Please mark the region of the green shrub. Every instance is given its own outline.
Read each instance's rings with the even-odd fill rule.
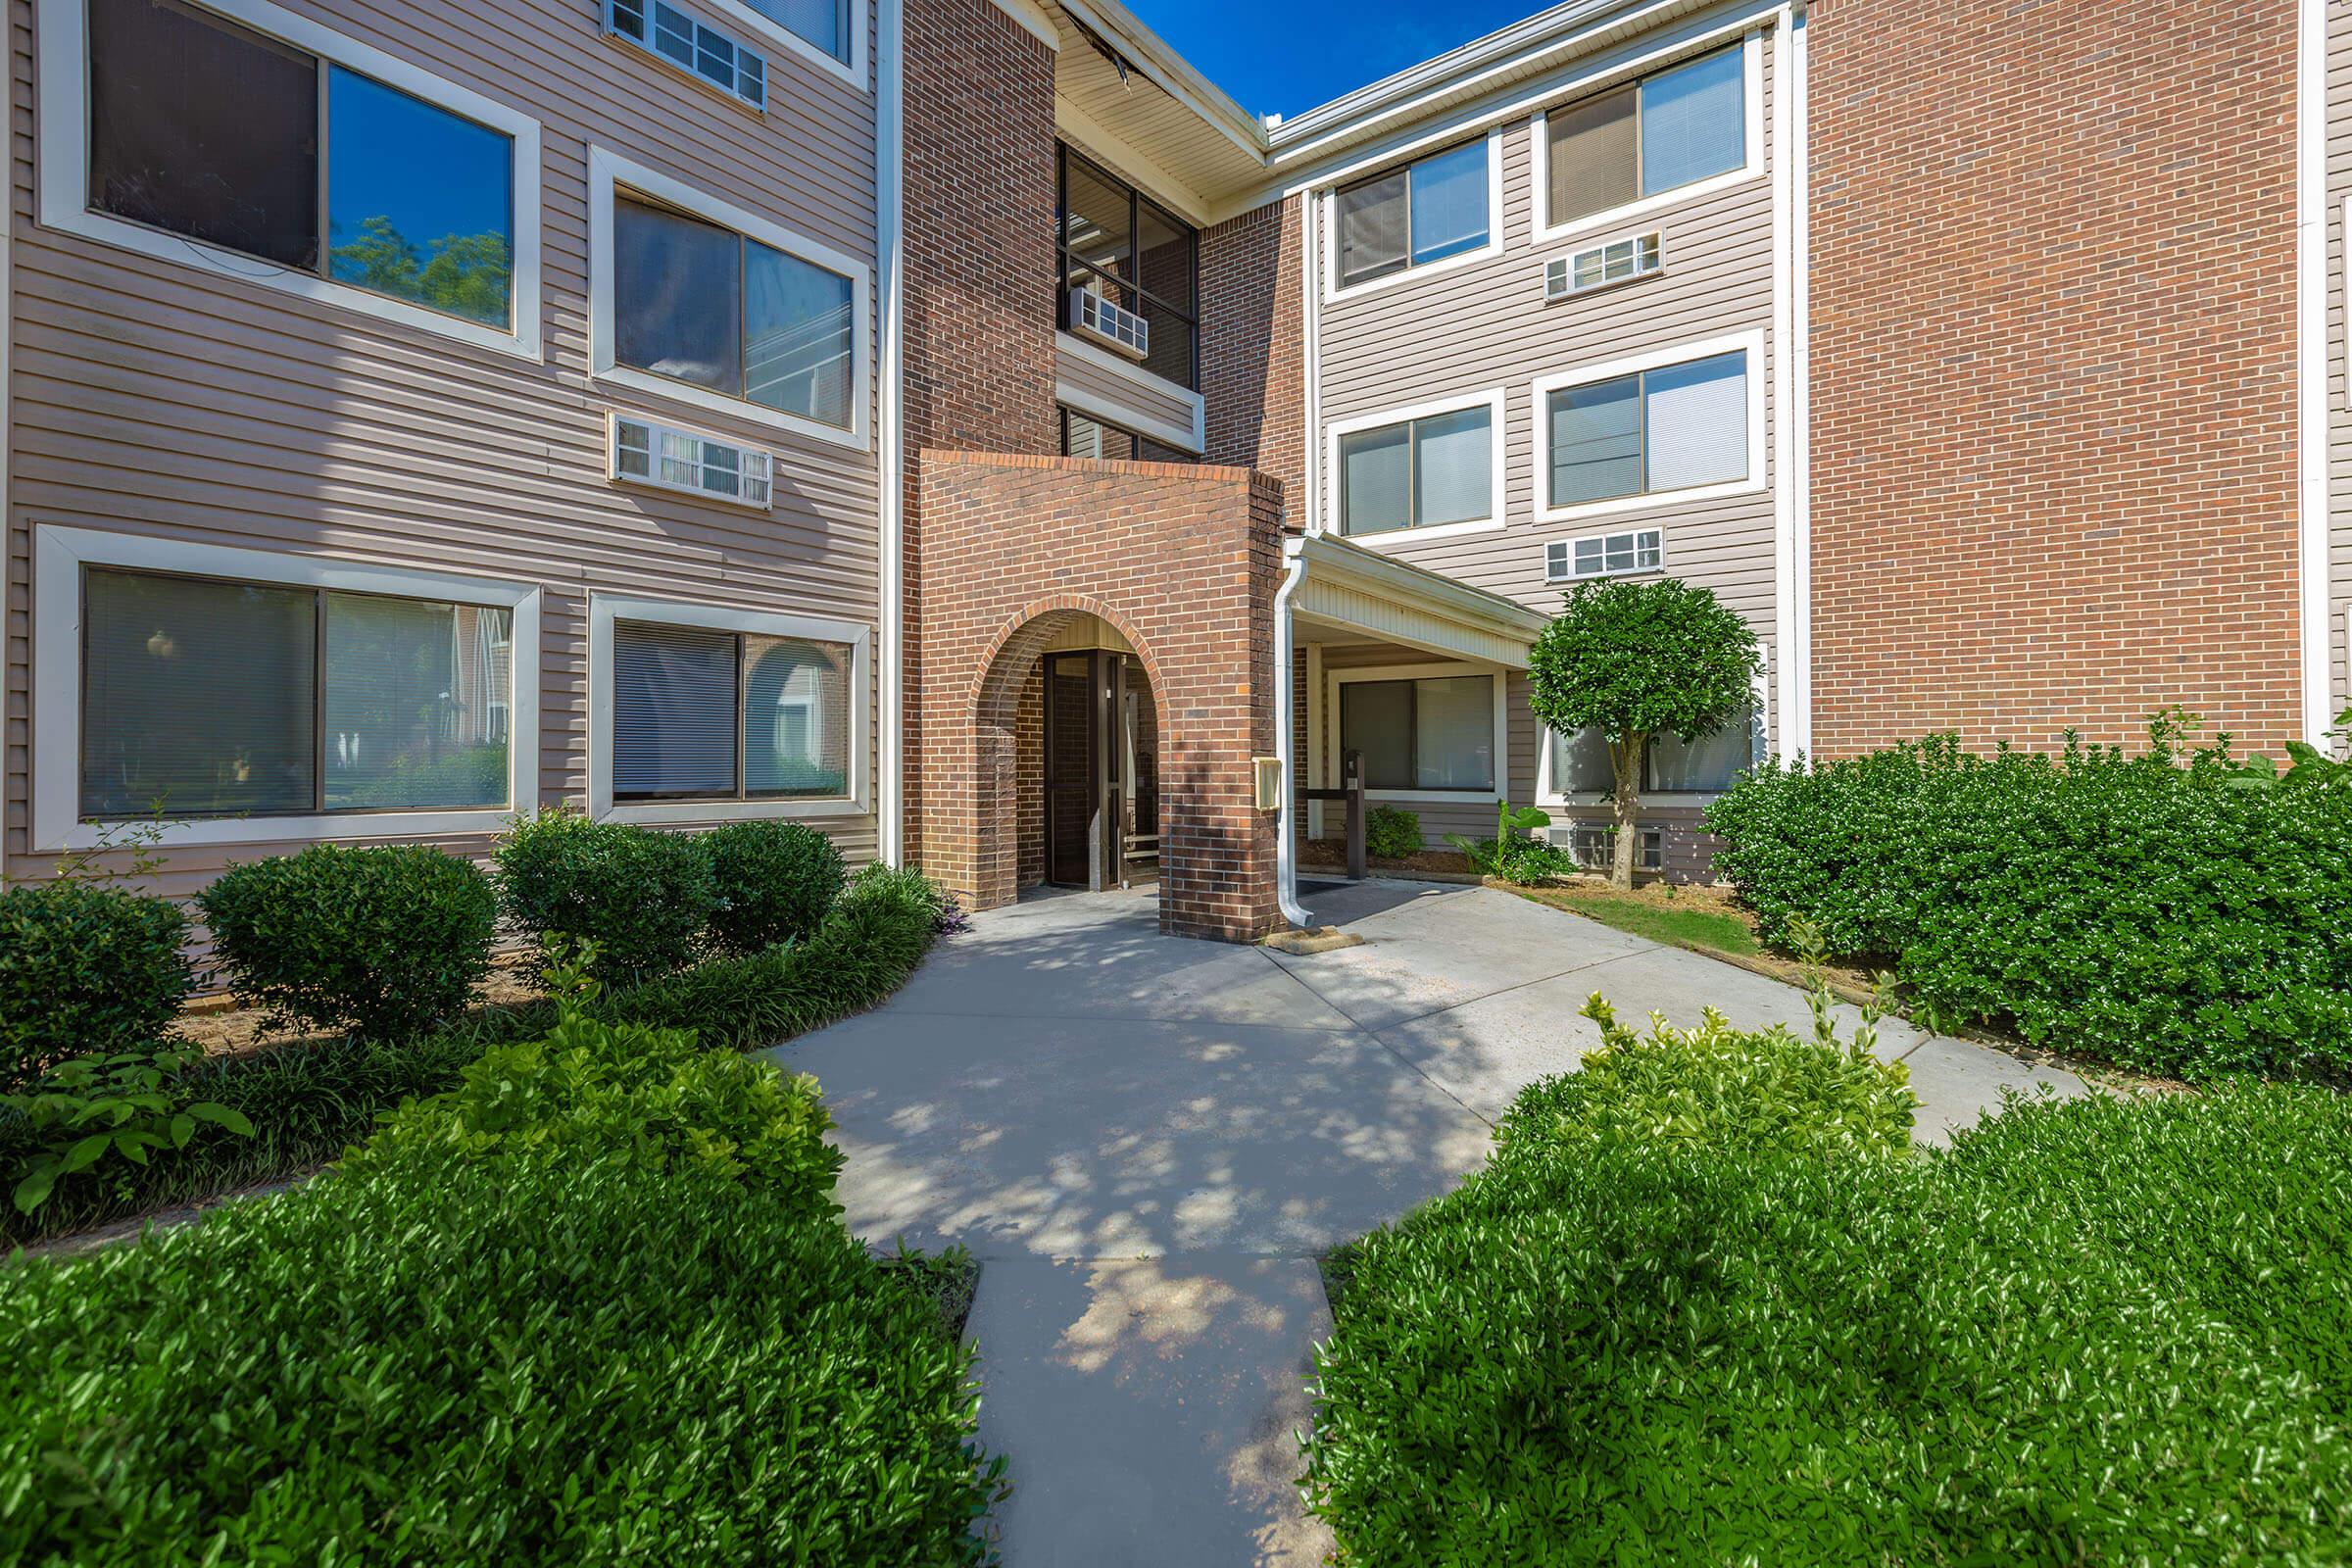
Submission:
[[[1402,859],[1420,852],[1423,846],[1421,826],[1417,813],[1396,807],[1384,805],[1371,808],[1365,819],[1365,843],[1368,856],[1375,858]]]
[[[814,931],[842,890],[845,874],[841,854],[826,835],[796,821],[755,820],[726,824],[705,835],[702,841],[711,863],[718,905],[710,919],[710,932],[721,950],[738,955],[757,953],[774,944],[803,939]]]
[[[750,1182],[799,1206],[827,1211],[842,1156],[822,1139],[832,1123],[808,1075],[785,1078],[771,1064],[731,1052],[704,1050],[689,1031],[604,1020],[570,1010],[547,1036],[492,1048],[461,1071],[459,1085],[444,1096],[404,1104],[345,1166],[363,1173],[438,1147],[475,1158],[514,1152],[610,1153],[656,1171],[691,1164]]]
[[[2352,1075],[2352,785],[2287,783],[2265,791],[2231,787],[2232,768],[2218,749],[2182,759],[2161,723],[2145,755],[2070,744],[2062,757],[1964,754],[1948,736],[1833,764],[1758,768],[1709,808],[1708,827],[1727,844],[1716,859],[1771,941],[1788,943],[1801,915],[1834,957],[1886,961],[1931,1018],[1984,1021],[2041,1044],[2097,1054],[2143,1071],[2199,1079],[2229,1071]]]
[[[1347,1564],[2287,1562],[2328,1560],[2352,1531],[2352,1467],[2343,1386],[2346,1264],[2352,1232],[2352,1102],[2309,1088],[2148,1105],[2097,1102],[2014,1107],[1936,1159],[1890,1157],[1881,1104],[1841,1139],[1812,1137],[1807,1112],[1845,1103],[1848,1061],[1793,1072],[1787,1052],[1682,1038],[1601,1061],[1603,1079],[1538,1086],[1513,1110],[1488,1169],[1352,1250],[1331,1338],[1317,1354],[1320,1405],[1307,1452],[1310,1506],[1334,1525]],[[2253,1205],[2293,1205],[2252,1221],[2241,1241],[2230,1221]]]
[[[563,936],[594,942],[599,977],[625,984],[679,968],[690,962],[717,903],[709,857],[694,838],[620,823],[593,820],[575,811],[558,808],[514,819],[497,853],[500,903],[508,919],[543,946],[550,937]]]
[[[197,898],[240,1003],[266,1007],[308,1028],[344,1028],[382,1039],[422,1033],[464,1008],[489,968],[497,904],[488,878],[472,864],[423,844],[360,848],[318,844],[295,855],[230,866]]]
[[[929,911],[936,931],[958,930],[965,922],[965,914],[943,888],[914,867],[893,867],[876,860],[860,868],[848,882],[843,895],[845,903],[879,904],[911,912]]]
[[[986,1548],[972,1530],[1002,1473],[971,1445],[976,1399],[968,1349],[942,1336],[933,1304],[876,1265],[829,1214],[704,1164],[505,1152],[477,1158],[441,1145],[320,1181],[75,1263],[34,1258],[0,1278],[0,1329],[13,1350],[0,1368],[0,1560],[30,1563],[361,1562],[953,1564],[980,1561]]]
[[[150,1045],[175,1020],[191,981],[182,950],[186,919],[172,903],[79,881],[19,883],[0,892],[0,1091],[32,1083],[51,1065],[74,1055],[112,1054]]]

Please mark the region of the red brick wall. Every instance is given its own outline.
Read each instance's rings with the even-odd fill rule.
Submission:
[[[927,535],[919,582],[929,633],[922,700],[931,783],[913,822],[923,866],[978,907],[1009,902],[1022,875],[1020,703],[1042,650],[1076,612],[1098,615],[1119,630],[1144,662],[1158,714],[1162,928],[1187,934],[1250,941],[1275,925],[1275,815],[1252,808],[1251,758],[1273,752],[1272,598],[1280,572],[1281,485],[1266,476],[1232,467],[929,451],[923,454],[921,493]]]
[[[930,782],[923,687],[929,642],[928,609],[919,591],[925,536],[919,505],[921,449],[929,447],[1044,454],[1058,448],[1054,402],[1054,54],[989,0],[911,0],[905,24],[904,327],[906,476],[904,549],[906,821],[915,822]]]
[[[1260,469],[1283,481],[1288,494],[1300,494],[1303,481],[1303,372],[1299,257],[1299,198],[1293,197],[1231,220],[1204,232],[1200,252],[1200,363],[1206,461]]]
[[[2046,748],[2069,723],[2101,741],[2140,736],[2146,714],[2178,703],[2248,741],[2275,745],[2296,732],[2293,0],[1817,0],[1810,13],[1813,680],[1816,750],[1838,756],[1948,726],[1978,745],[2000,739]]]

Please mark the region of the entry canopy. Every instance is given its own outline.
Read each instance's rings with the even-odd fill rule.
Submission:
[[[1328,534],[1309,534],[1289,541],[1285,554],[1306,566],[1291,602],[1301,641],[1315,641],[1317,629],[1337,629],[1447,657],[1520,669],[1528,667],[1530,646],[1548,617],[1515,601]]]

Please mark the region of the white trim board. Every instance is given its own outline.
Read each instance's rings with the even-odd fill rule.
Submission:
[[[1597,212],[1552,223],[1548,211],[1547,110],[1592,93],[1564,94],[1530,120],[1530,214],[1533,243],[1540,246],[1632,222],[1664,209],[1694,201],[1762,177],[1766,171],[1763,75],[1764,30],[1759,26],[1745,31],[1742,47],[1742,108],[1745,160],[1740,168]],[[1606,91],[1638,81],[1722,47],[1720,39],[1681,51],[1646,68],[1628,82],[1612,82]]]
[[[2296,211],[2299,603],[2302,730],[2308,744],[2323,745],[2332,719],[2329,597],[2330,572],[2328,254],[2328,0],[2298,0],[2296,131]]]
[[[1365,800],[1376,803],[1491,806],[1507,796],[1510,781],[1506,705],[1509,671],[1493,664],[1450,660],[1446,662],[1355,666],[1326,670],[1326,708],[1331,728],[1328,743],[1335,753],[1344,752],[1341,688],[1352,683],[1478,676],[1491,677],[1493,693],[1492,703],[1494,789],[1483,790],[1365,789]],[[1341,774],[1336,755],[1330,771],[1336,780]],[[1310,747],[1323,739],[1310,734]]]
[[[1356,182],[1351,178],[1336,181],[1316,197],[1326,211],[1325,229],[1327,241],[1319,269],[1323,276],[1323,292],[1326,303],[1344,302],[1440,274],[1502,255],[1505,243],[1502,176],[1504,127],[1497,123],[1484,132],[1487,165],[1488,241],[1479,247],[1352,285],[1343,285],[1339,278],[1339,228],[1336,207],[1340,184]],[[1394,157],[1387,161],[1392,165],[1405,165],[1429,155],[1418,151],[1409,157]],[[1474,138],[1458,135],[1448,140],[1464,143]],[[1430,148],[1429,152],[1446,150],[1442,145]]]
[[[1764,366],[1765,334],[1761,328],[1744,332],[1673,345],[1597,365],[1582,366],[1537,377],[1531,384],[1531,421],[1536,434],[1533,454],[1534,516],[1542,523],[1565,522],[1763,492],[1769,485]],[[1555,506],[1549,502],[1549,441],[1544,414],[1545,398],[1554,391],[1735,352],[1745,353],[1747,474],[1742,478],[1711,484]]]
[[[1493,530],[1505,526],[1505,387],[1497,386],[1333,420],[1324,427],[1323,458],[1335,497],[1330,530],[1352,545],[1385,553],[1409,542]],[[1484,517],[1448,523],[1406,527],[1359,536],[1344,534],[1345,490],[1339,455],[1344,436],[1484,406],[1490,410],[1490,513]]]
[[[592,144],[588,155],[590,374],[601,382],[861,451],[868,449],[872,373],[872,270],[865,263],[677,179]],[[850,279],[854,301],[852,424],[843,428],[616,363],[615,351],[614,192],[621,185]]]
[[[836,818],[867,815],[871,808],[869,761],[874,743],[870,707],[872,628],[864,623],[755,610],[592,593],[589,600],[588,719],[588,812],[596,818],[647,824],[682,824],[772,817]],[[613,625],[618,620],[841,643],[852,646],[849,794],[840,797],[738,800],[720,799],[617,805],[612,798],[613,683],[612,666]]]
[[[166,824],[159,847],[410,837],[438,834],[496,832],[510,813],[534,809],[538,799],[541,590],[535,585],[448,573],[361,564],[319,556],[255,550],[50,524],[33,528],[31,854],[97,846],[101,829],[79,819],[82,615],[81,569],[86,564],[510,608],[513,613],[509,739],[509,802],[496,807],[193,819]]]
[[[508,136],[513,144],[511,174],[511,329],[486,325],[93,210],[88,205],[89,101],[85,0],[36,0],[38,218],[43,226],[213,275],[311,300],[419,331],[536,362],[541,359],[541,125],[514,109],[265,0],[205,0],[201,8]]]

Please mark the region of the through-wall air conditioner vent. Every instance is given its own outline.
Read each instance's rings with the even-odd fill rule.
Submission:
[[[1662,529],[1646,528],[1550,542],[1545,545],[1545,580],[1553,582],[1656,570],[1662,565]]]
[[[1590,292],[1658,273],[1662,267],[1661,235],[1655,232],[1613,240],[1545,263],[1545,296],[1547,301]]]
[[[1073,331],[1096,340],[1132,359],[1144,360],[1149,354],[1149,323],[1141,315],[1126,310],[1089,289],[1075,288],[1070,291],[1070,316]]]
[[[612,416],[609,476],[616,481],[653,486],[764,511],[771,505],[773,457],[769,452],[721,441],[713,437],[616,413]]]
[[[662,0],[607,0],[606,29],[757,109],[765,110],[766,68],[763,56]]]

